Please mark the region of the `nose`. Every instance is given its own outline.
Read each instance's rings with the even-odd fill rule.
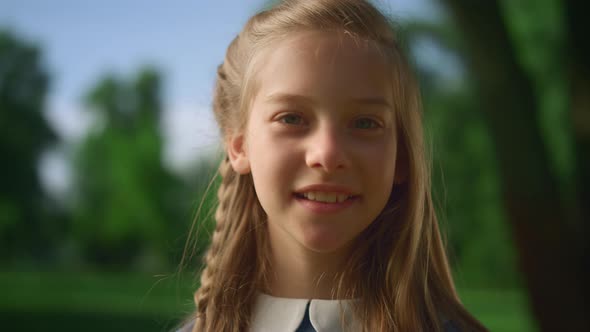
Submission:
[[[306,154],[306,163],[308,167],[321,170],[327,173],[333,172],[340,169],[346,169],[349,165],[349,160],[345,135],[336,128],[332,126],[326,126],[318,128],[314,134],[309,136],[308,146]]]

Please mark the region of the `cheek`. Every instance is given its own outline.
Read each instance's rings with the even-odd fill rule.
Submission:
[[[371,192],[377,193],[379,197],[386,196],[388,197],[392,189],[395,175],[396,153],[396,147],[394,143],[383,142],[368,146],[361,150],[360,160],[362,160],[363,175],[365,173],[365,182]]]
[[[294,163],[295,157],[292,146],[281,140],[278,140],[268,133],[261,132],[250,135],[248,143],[248,157],[254,171],[261,173],[273,173],[283,171],[288,167]]]
[[[367,168],[381,171],[382,172],[393,173],[395,169],[396,151],[396,146],[394,142],[390,142],[386,140],[376,141],[364,144],[356,149],[359,156],[358,159],[362,161]]]
[[[279,141],[260,132],[249,137],[248,146],[248,156],[255,187],[258,195],[261,200],[266,200],[284,195],[284,192],[292,189],[291,184],[297,165],[297,157],[291,148]]]

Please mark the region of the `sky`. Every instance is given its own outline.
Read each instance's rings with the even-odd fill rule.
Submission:
[[[36,44],[42,49],[44,63],[50,74],[51,86],[47,101],[46,118],[66,143],[49,150],[42,159],[39,168],[44,183],[49,191],[58,194],[66,191],[70,183],[68,157],[72,146],[83,137],[94,121],[82,102],[82,96],[106,73],[113,73],[123,78],[131,77],[142,65],[154,65],[164,75],[164,112],[161,129],[166,142],[165,147],[164,162],[172,170],[180,171],[201,155],[217,148],[218,135],[210,107],[216,68],[223,59],[227,46],[249,18],[266,4],[267,0],[113,0],[91,1],[67,0],[0,0],[0,29],[8,29],[18,36]],[[431,0],[377,0],[376,5],[399,20],[435,17],[440,10]]]

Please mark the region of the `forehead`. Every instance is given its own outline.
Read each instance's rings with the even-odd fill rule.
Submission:
[[[273,43],[259,55],[256,74],[257,96],[267,96],[284,93],[299,94],[326,101],[337,101],[353,98],[381,98],[392,104],[392,91],[390,69],[384,56],[374,43],[358,39],[342,32],[329,31],[323,32],[312,31],[296,33],[280,41]]]

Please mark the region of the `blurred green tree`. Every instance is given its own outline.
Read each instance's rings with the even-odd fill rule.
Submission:
[[[41,52],[38,47],[6,31],[0,31],[0,155],[2,159],[0,166],[0,239],[1,246],[0,260],[36,260],[45,258],[51,250],[47,248],[52,237],[50,233],[54,232],[53,225],[50,221],[50,203],[42,188],[37,165],[43,151],[51,144],[57,142],[57,137],[44,117],[45,99],[49,84],[49,77],[42,63]]]
[[[154,69],[145,68],[130,82],[122,81],[111,75],[105,77],[89,92],[86,98],[89,106],[99,120],[81,145],[75,159],[75,198],[73,237],[85,260],[106,267],[136,267],[142,269],[156,269],[171,264],[170,255],[177,254],[178,245],[173,243],[175,237],[185,233],[188,216],[186,188],[181,181],[164,168],[162,161],[163,142],[158,127],[162,109],[160,98],[161,90],[161,77]]]

